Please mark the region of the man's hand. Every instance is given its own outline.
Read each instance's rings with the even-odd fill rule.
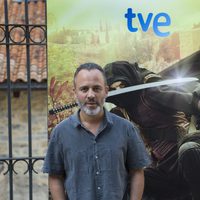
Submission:
[[[130,200],[141,200],[142,198],[144,187],[144,173],[143,169],[134,169],[136,170],[131,170],[129,174],[131,178],[130,181]]]
[[[196,122],[195,126],[197,130],[200,130],[200,112],[198,116],[197,114],[195,117],[195,122],[196,120],[195,124]]]

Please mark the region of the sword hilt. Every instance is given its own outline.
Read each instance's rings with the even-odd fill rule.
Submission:
[[[74,103],[70,103],[59,107],[54,108],[49,110],[49,114],[51,115],[56,114],[65,110],[70,109],[79,105],[75,102]]]

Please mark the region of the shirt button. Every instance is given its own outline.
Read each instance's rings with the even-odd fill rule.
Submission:
[[[96,172],[97,176],[100,172],[98,171]]]
[[[95,159],[98,159],[98,156],[96,154]]]
[[[102,189],[100,188],[102,187],[97,187],[98,190]]]

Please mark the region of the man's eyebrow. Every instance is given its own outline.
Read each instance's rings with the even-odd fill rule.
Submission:
[[[95,85],[92,87],[103,87],[100,85]]]

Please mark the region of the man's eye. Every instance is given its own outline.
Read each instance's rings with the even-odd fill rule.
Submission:
[[[86,87],[79,89],[83,92],[87,92],[88,88],[84,88]]]
[[[100,87],[96,87],[92,89],[96,92],[102,91],[101,90],[101,88]]]

